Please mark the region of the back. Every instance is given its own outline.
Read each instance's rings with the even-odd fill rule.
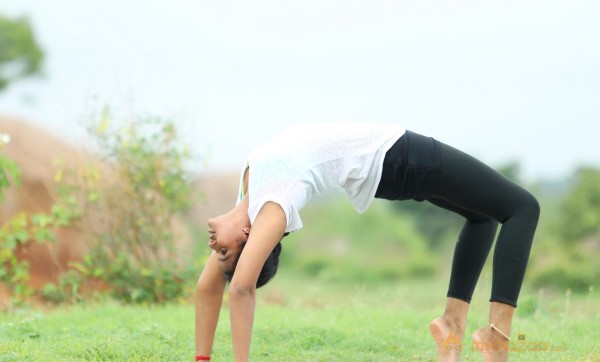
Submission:
[[[249,187],[249,216],[252,224],[264,203],[271,201],[280,204],[286,214],[288,225],[286,231],[293,231],[301,228],[302,224],[298,212],[312,197],[328,194],[339,188],[343,189],[357,211],[364,212],[372,201],[381,176],[381,166],[385,153],[398,138],[404,134],[405,129],[397,125],[350,122],[327,122],[325,123],[304,123],[293,126],[257,147],[249,154],[247,164],[250,168]]]

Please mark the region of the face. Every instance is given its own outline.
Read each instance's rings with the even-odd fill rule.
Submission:
[[[239,255],[242,243],[247,240],[249,234],[250,228],[234,221],[230,214],[225,214],[208,220],[209,241],[208,246],[217,253],[219,262],[224,271],[229,272],[234,269],[234,265]]]

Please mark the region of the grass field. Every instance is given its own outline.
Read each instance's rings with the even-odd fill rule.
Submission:
[[[435,350],[428,334],[427,323],[442,312],[445,282],[432,280],[372,285],[330,285],[326,283],[294,279],[289,276],[282,276],[259,292],[252,347],[252,361],[435,361]],[[193,361],[193,306],[189,304],[158,306],[126,306],[110,303],[79,305],[43,311],[22,310],[9,314],[0,314],[0,361]],[[523,337],[513,348],[520,349],[511,354],[511,361],[600,361],[600,298],[597,292],[581,295],[523,290],[520,311],[513,324],[513,338]],[[478,352],[472,350],[471,331],[487,322],[487,290],[484,284],[475,294],[463,350],[463,361],[480,361]],[[213,361],[232,361],[232,355],[227,308],[223,308],[213,354]]]

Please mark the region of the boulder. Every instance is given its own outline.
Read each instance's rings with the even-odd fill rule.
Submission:
[[[91,165],[98,168],[102,177],[102,182],[106,182],[112,187],[118,187],[118,182],[108,166],[89,153],[65,142],[51,133],[24,121],[16,119],[0,118],[0,134],[9,134],[10,142],[3,145],[0,151],[9,158],[16,161],[21,172],[21,187],[12,187],[5,191],[5,199],[0,204],[0,226],[22,211],[29,214],[50,212],[55,200],[57,183],[55,179],[57,172],[57,160],[60,160],[61,166],[66,169],[75,170],[75,174],[80,175],[82,169]],[[90,235],[89,226],[93,224],[95,229],[103,227],[103,223],[95,221],[105,219],[101,214],[86,215],[76,228],[63,228],[56,230],[57,241],[52,244],[45,244],[30,242],[19,249],[17,256],[22,259],[28,260],[30,264],[30,285],[39,290],[47,283],[59,281],[60,274],[68,270],[71,262],[81,259],[86,250],[84,240]],[[177,216],[170,223],[172,231],[177,235],[177,248],[181,251],[182,261],[191,245],[191,238],[182,217]],[[0,284],[0,305],[5,304],[7,295],[7,287]],[[90,283],[91,288],[102,288],[102,284]]]

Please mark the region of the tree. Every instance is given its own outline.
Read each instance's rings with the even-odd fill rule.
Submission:
[[[568,195],[562,206],[561,216],[562,224],[560,230],[561,235],[567,242],[576,242],[591,236],[600,231],[600,169],[590,168],[579,168],[575,175],[575,182],[571,191]]]
[[[506,177],[512,181],[518,184],[522,185],[521,174],[521,165],[517,160],[511,161],[507,163],[496,168],[498,172],[499,172]]]
[[[394,204],[394,208],[402,217],[411,219],[415,227],[426,239],[429,247],[435,249],[449,242],[456,242],[461,228],[464,223],[464,219],[458,215],[433,205],[427,202],[420,203],[414,202],[400,202]],[[520,183],[521,164],[517,161],[512,161],[496,168],[501,174],[515,182]]]
[[[0,15],[0,93],[11,83],[27,76],[40,75],[44,58],[44,54],[37,42],[28,19],[24,18],[11,19]]]
[[[4,194],[5,190],[12,186],[20,186],[20,171],[16,162],[13,160],[0,153],[0,202],[4,200]],[[0,152],[6,143],[10,142],[10,136],[6,134],[0,133]]]

